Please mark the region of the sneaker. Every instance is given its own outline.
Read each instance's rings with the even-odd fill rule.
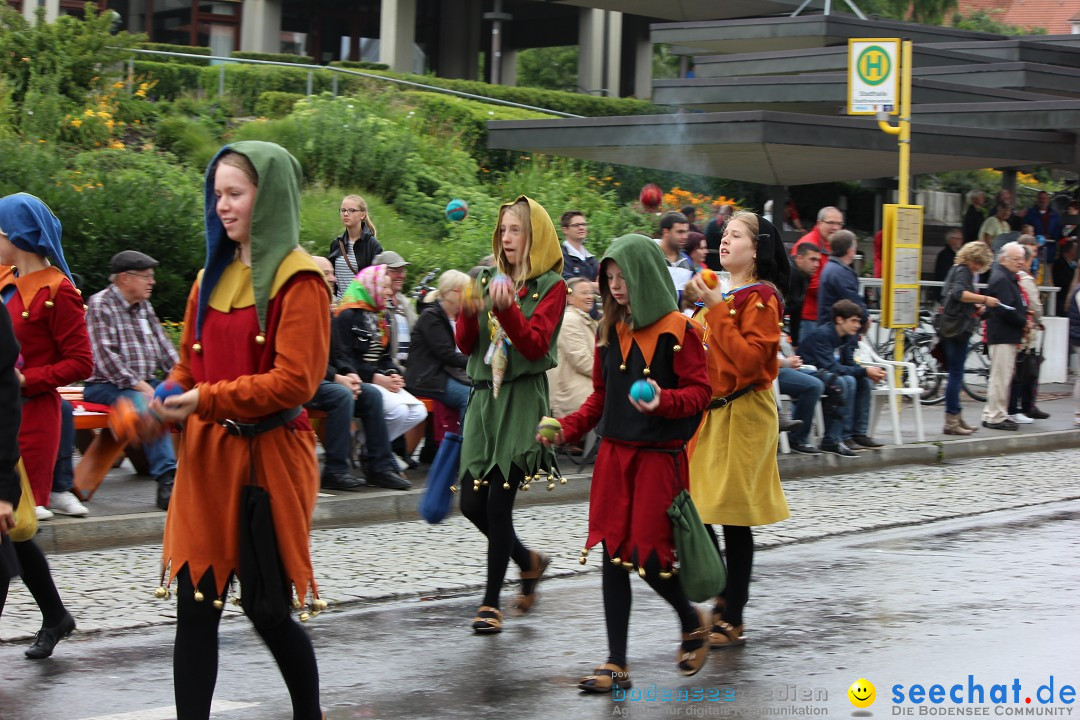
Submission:
[[[1022,413],[1016,413],[1015,415],[1009,416],[1010,420],[1017,424],[1030,424],[1034,422],[1032,418]]]
[[[394,457],[398,465],[399,470],[404,471],[409,469],[409,465],[407,461],[396,455]]]
[[[1014,431],[1018,430],[1018,425],[1007,417],[1000,422],[994,423],[995,422],[982,421],[982,425],[987,428],[999,430]]]
[[[73,493],[69,491],[64,492],[53,492],[50,496],[50,503],[49,508],[55,513],[76,517],[88,517],[88,510],[76,497]]]
[[[35,508],[36,516],[38,521],[44,521],[52,519],[55,514],[43,506],[36,506]]]
[[[834,454],[843,457],[859,457],[858,453],[854,452],[846,445],[842,442],[834,445],[823,442],[820,447],[821,452]]]
[[[1035,420],[1039,420],[1048,419],[1051,415],[1037,408],[1033,408],[1032,410],[1027,413],[1027,416]]]
[[[821,454],[821,451],[811,445],[804,443],[797,443],[791,442],[789,445],[791,451],[795,453],[809,455],[814,455]]]
[[[855,435],[850,438],[850,441],[859,446],[866,448],[874,449],[883,447],[883,443],[878,442],[866,435]]]

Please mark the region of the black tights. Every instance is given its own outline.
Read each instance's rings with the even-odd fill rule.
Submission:
[[[223,611],[214,608],[212,601],[218,597],[212,569],[206,572],[198,585],[205,599],[199,603],[194,600],[194,589],[189,570],[186,564],[178,574],[177,628],[174,650],[174,688],[178,720],[203,720],[209,717],[218,670],[218,625]],[[289,617],[276,625],[266,627],[253,622],[255,629],[270,650],[283,676],[291,696],[294,720],[319,720],[322,716],[319,695],[319,679],[315,655],[310,639],[298,623]]]
[[[460,505],[462,514],[474,524],[488,539],[487,564],[487,583],[482,605],[499,608],[499,598],[508,563],[511,558],[524,572],[532,568],[531,556],[514,531],[512,515],[514,500],[520,483],[524,477],[524,472],[515,465],[511,465],[508,489],[504,489],[504,478],[497,468],[488,478],[488,483],[474,490],[473,480],[467,478],[462,484]]]
[[[629,622],[631,607],[630,573],[621,565],[614,564],[605,546],[603,555],[602,588],[609,649],[608,663],[612,663],[624,668],[627,666],[627,651]],[[660,566],[654,553],[645,564],[646,573],[645,580],[653,590],[672,606],[678,615],[681,632],[688,633],[698,629],[701,621],[695,609],[686,596],[676,575],[664,579],[659,576]]]
[[[739,526],[723,525],[724,545],[726,549],[727,582],[724,590],[720,595],[724,600],[723,620],[734,626],[743,625],[743,609],[748,601],[754,550],[752,528],[748,526]],[[717,535],[712,525],[705,525],[719,553],[720,548]]]
[[[21,566],[21,576],[39,608],[43,616],[42,628],[54,627],[64,620],[67,612],[55,585],[45,556],[33,540],[22,542],[12,543]],[[0,581],[0,615],[2,615],[8,593],[9,581]]]

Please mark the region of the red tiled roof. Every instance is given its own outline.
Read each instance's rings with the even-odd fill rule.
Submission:
[[[1080,0],[959,0],[957,12],[965,17],[979,10],[987,12],[997,21],[1027,29],[1032,28],[1043,28],[1050,34],[1069,34],[1072,30],[1070,20],[1080,14]]]

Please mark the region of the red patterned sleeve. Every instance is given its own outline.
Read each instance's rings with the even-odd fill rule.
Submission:
[[[551,287],[538,304],[530,318],[526,319],[515,303],[505,309],[494,312],[516,350],[529,360],[536,360],[542,357],[548,352],[553,335],[563,317],[567,300],[567,288],[565,282],[561,280]]]

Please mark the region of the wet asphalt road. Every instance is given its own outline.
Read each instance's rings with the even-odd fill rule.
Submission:
[[[529,618],[508,618],[502,636],[474,637],[466,627],[479,600],[478,596],[381,605],[326,613],[308,624],[319,657],[324,705],[332,718],[603,718],[853,716],[846,688],[862,677],[876,685],[877,701],[866,711],[881,719],[901,714],[891,699],[893,686],[963,684],[966,696],[969,675],[989,693],[994,684],[1009,685],[1009,704],[987,707],[988,717],[1006,717],[1015,710],[1051,710],[1063,717],[1080,716],[1080,703],[1063,704],[1059,695],[1064,684],[1080,689],[1080,565],[1079,500],[909,527],[862,533],[758,552],[747,615],[748,646],[714,653],[700,675],[684,679],[675,670],[677,628],[673,612],[636,578],[630,644],[631,675],[637,691],[714,693],[732,701],[662,702],[580,695],[575,689],[577,678],[606,657],[599,574],[544,583],[541,604]],[[62,644],[52,661],[23,661],[20,648],[0,645],[0,720],[152,720],[172,717],[171,644],[174,632],[170,626],[120,634],[76,636]],[[288,698],[273,662],[245,621],[224,623],[216,718],[235,720],[289,718]],[[1041,705],[1034,694],[1054,676],[1055,703]],[[903,703],[917,717],[928,704]],[[1019,703],[1012,703],[1013,680],[1020,680]],[[958,707],[947,700],[936,710]]]

